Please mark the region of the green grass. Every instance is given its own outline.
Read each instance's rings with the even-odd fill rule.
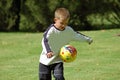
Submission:
[[[77,48],[78,54],[77,58],[74,62],[70,63],[65,63],[64,67],[65,71],[65,76],[66,80],[119,80],[120,78],[120,36],[115,36],[118,34],[120,34],[120,29],[116,29],[112,30],[108,30],[92,31],[82,31],[82,33],[92,37],[94,41],[93,44],[89,45],[86,43],[79,42],[75,42],[69,43]],[[41,44],[42,33],[0,33],[0,80],[38,80],[38,72],[39,56],[42,49]]]

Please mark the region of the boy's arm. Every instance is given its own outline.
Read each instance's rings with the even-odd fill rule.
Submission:
[[[75,39],[81,41],[85,41],[89,43],[90,45],[93,41],[92,38],[85,35],[78,32],[75,32]]]
[[[43,45],[46,51],[46,54],[47,58],[51,58],[53,55],[53,53],[50,47],[49,43],[49,39],[52,34],[53,36],[53,30],[50,26],[46,31],[43,36],[44,37],[43,41]]]

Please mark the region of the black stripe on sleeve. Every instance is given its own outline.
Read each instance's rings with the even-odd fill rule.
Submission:
[[[75,32],[86,37],[89,37],[77,31]]]
[[[48,32],[53,25],[50,25],[45,32],[43,36],[44,38],[44,43],[47,53],[51,52],[52,51],[48,42],[47,36]]]

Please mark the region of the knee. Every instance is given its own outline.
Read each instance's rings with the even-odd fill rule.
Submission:
[[[54,74],[55,80],[65,80],[63,75],[61,74]]]

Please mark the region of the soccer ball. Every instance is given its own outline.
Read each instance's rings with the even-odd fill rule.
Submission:
[[[76,48],[70,45],[66,45],[62,47],[60,51],[60,55],[61,59],[65,62],[71,62],[75,60],[77,55],[77,51]]]

